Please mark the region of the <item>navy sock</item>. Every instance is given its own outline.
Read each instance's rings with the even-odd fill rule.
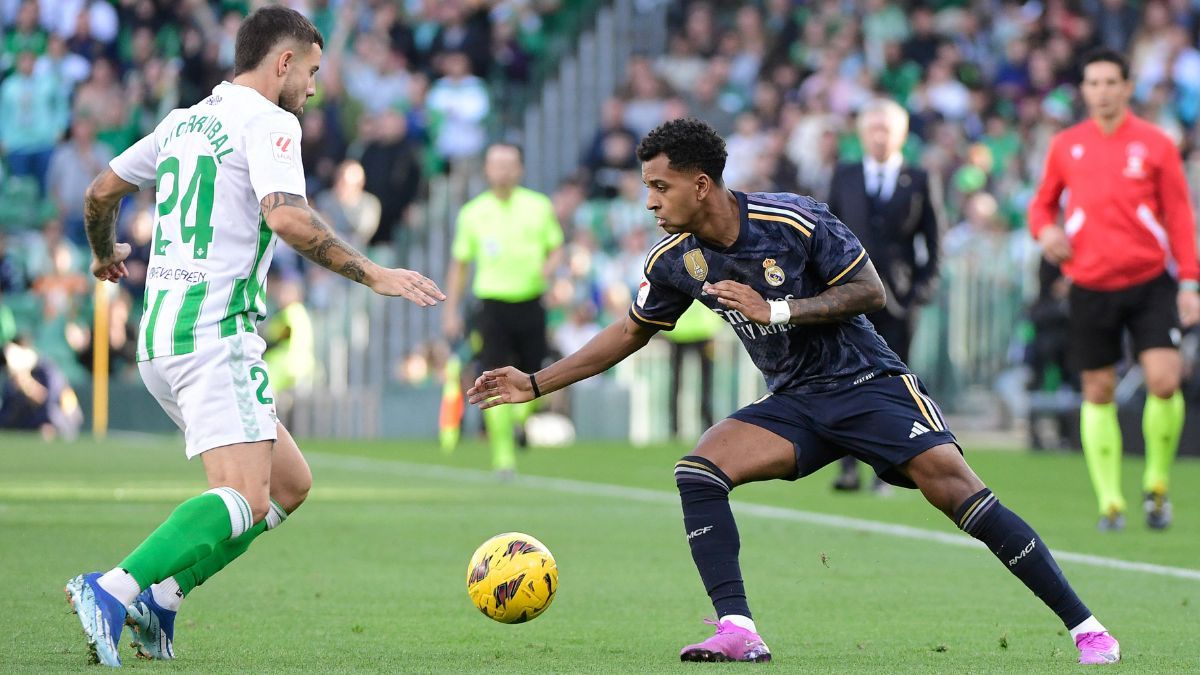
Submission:
[[[698,456],[685,456],[675,466],[675,478],[680,493],[686,533],[694,562],[719,617],[734,614],[752,618],[748,606],[738,560],[740,540],[728,499],[732,484],[728,477],[710,461]]]
[[[982,542],[1036,595],[1071,629],[1083,622],[1092,614],[1071,588],[1046,545],[1034,530],[1018,516],[1000,503],[990,490],[985,488],[969,498],[956,510],[954,517],[956,523],[961,529]]]

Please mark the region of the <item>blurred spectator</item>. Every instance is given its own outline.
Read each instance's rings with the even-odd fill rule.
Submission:
[[[77,397],[65,376],[53,363],[40,357],[25,340],[19,339],[3,346],[0,359],[5,377],[0,388],[0,429],[37,430],[47,441],[61,437],[70,440],[76,436],[83,420]]]
[[[39,6],[37,0],[22,0],[11,28],[5,33],[0,54],[0,75],[5,75],[15,67],[21,53],[32,53],[35,57],[43,54],[47,51],[48,37],[46,32],[39,24]]]
[[[45,176],[55,144],[65,128],[67,121],[67,107],[55,80],[50,78],[41,79],[32,76],[36,58],[33,51],[24,51],[18,54],[16,71],[0,84],[0,150],[5,156],[11,176],[31,176],[36,179],[41,190],[45,191]]]
[[[129,144],[123,142],[127,136],[126,130],[129,123],[129,109],[125,91],[120,81],[114,64],[109,59],[99,59],[94,62],[89,79],[79,86],[76,92],[72,110],[75,115],[88,115],[95,121],[97,137],[108,144],[114,152],[122,152]]]
[[[453,54],[462,55],[466,60],[466,72],[481,78],[488,75],[491,52],[491,33],[490,20],[485,3],[474,2],[469,4],[466,0],[439,0],[435,5],[438,16],[438,30],[429,49],[435,62]],[[449,69],[448,65],[443,62],[442,69]]]
[[[429,92],[427,105],[430,111],[440,115],[440,124],[435,135],[434,144],[441,156],[451,162],[478,156],[483,149],[486,139],[484,121],[490,109],[488,93],[482,80],[471,73],[467,55],[462,52],[451,52],[444,55],[441,60],[444,76],[435,81]]]
[[[364,172],[364,187],[366,192],[377,197],[381,205],[378,226],[370,238],[371,245],[391,242],[406,210],[415,198],[422,178],[417,146],[409,140],[406,117],[394,111],[386,111],[377,118],[364,118],[359,141],[366,143],[358,157]]]
[[[47,177],[48,196],[53,200],[64,223],[67,237],[78,246],[86,248],[88,243],[84,225],[84,193],[93,178],[103,171],[114,156],[111,150],[104,144],[96,141],[94,123],[88,114],[80,114],[75,116],[71,124],[69,139],[59,144],[51,157]]]
[[[640,139],[656,126],[665,120],[665,112],[666,100],[671,93],[666,84],[654,71],[648,59],[644,57],[634,56],[628,64],[629,79],[626,90],[621,94],[625,102],[622,114],[622,125],[631,130],[636,138]]]
[[[315,200],[315,206],[340,235],[357,248],[362,249],[372,240],[380,224],[381,202],[375,195],[365,191],[366,178],[363,167],[358,161],[347,160],[338,167],[333,187],[320,193]]]
[[[45,78],[55,80],[64,100],[68,99],[71,93],[79,83],[86,80],[90,72],[91,66],[90,62],[82,56],[69,51],[65,41],[61,36],[54,35],[49,38],[47,51],[39,57],[35,63],[34,74],[38,79]]]

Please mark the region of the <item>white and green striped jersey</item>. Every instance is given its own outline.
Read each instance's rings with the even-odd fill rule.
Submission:
[[[110,167],[122,179],[139,186],[156,185],[156,217],[154,241],[147,272],[145,305],[139,332],[138,361],[190,353],[203,344],[243,332],[255,332],[257,322],[265,316],[265,280],[277,240],[261,216],[260,201],[269,194],[280,191],[304,197],[305,185],[300,150],[301,131],[297,118],[250,88],[223,81],[205,100],[190,108],[174,110],[147,136],[112,161]]]

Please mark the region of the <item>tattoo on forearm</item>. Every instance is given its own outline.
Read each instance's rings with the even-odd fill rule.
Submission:
[[[90,198],[85,198],[84,211],[84,220],[86,233],[94,256],[99,260],[106,260],[112,257],[115,238],[115,225],[120,202],[109,204]]]
[[[309,224],[313,234],[303,243],[291,243],[297,252],[310,260],[355,282],[363,283],[366,275],[365,269],[366,257],[341,240],[333,229],[299,196],[287,193],[277,192],[269,195],[262,200],[262,209],[264,217],[268,217],[273,210],[281,206],[290,206],[306,210],[309,214]]]
[[[860,314],[876,310],[878,306],[879,289],[874,285],[853,280],[848,283],[830,288],[814,297],[788,300],[792,315],[791,324],[810,324],[833,323]]]

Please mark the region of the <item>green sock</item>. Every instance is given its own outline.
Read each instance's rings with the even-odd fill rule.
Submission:
[[[1143,417],[1143,427],[1146,460],[1143,484],[1145,492],[1154,492],[1165,493],[1168,486],[1170,468],[1176,454],[1185,417],[1185,404],[1181,392],[1176,391],[1170,398],[1162,398],[1152,395],[1147,396]]]
[[[1120,466],[1122,451],[1122,440],[1115,403],[1097,404],[1084,401],[1081,410],[1081,438],[1086,462],[1097,498],[1100,513],[1105,514],[1114,509],[1124,511],[1125,505],[1120,486]]]
[[[223,569],[247,550],[254,539],[267,530],[273,529],[283,522],[288,515],[278,503],[272,500],[270,510],[266,518],[239,536],[218,543],[210,554],[186,569],[176,573],[174,578],[179,587],[181,595],[186,597],[192,590]]]
[[[537,408],[537,400],[516,404],[511,406],[512,410],[512,416],[516,424],[523,424]]]
[[[497,470],[510,470],[515,469],[516,462],[515,451],[515,440],[513,434],[513,411],[510,405],[499,405],[482,411],[493,456],[493,468]]]
[[[251,526],[251,511],[244,497],[232,489],[223,487],[207,491],[180,504],[163,523],[120,563],[119,567],[127,571],[143,589],[193,565],[198,561],[209,556],[220,542],[239,536]]]

